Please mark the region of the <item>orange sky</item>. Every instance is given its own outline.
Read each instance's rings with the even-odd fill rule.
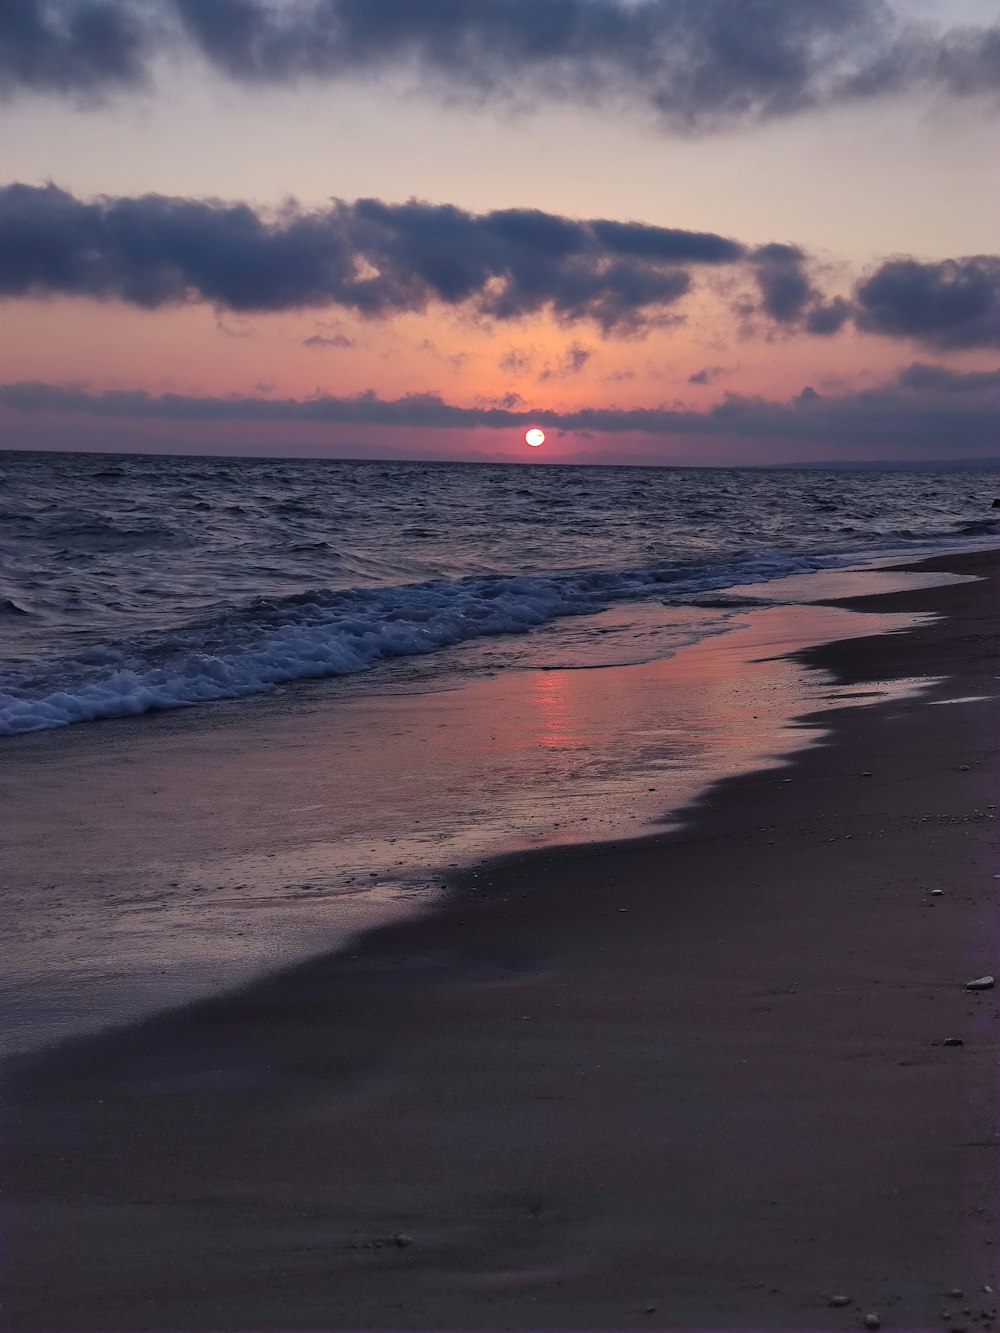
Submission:
[[[348,313],[300,312],[248,316],[218,313],[203,305],[145,311],[114,302],[58,299],[10,302],[0,335],[3,379],[81,381],[98,390],[143,388],[154,394],[249,395],[302,398],[318,392],[345,397],[371,388],[384,398],[407,392],[437,392],[456,405],[475,405],[518,393],[526,407],[562,409],[591,405],[650,406],[679,402],[702,409],[729,391],[785,400],[809,384],[819,390],[858,389],[883,380],[921,354],[910,346],[849,331],[821,340],[774,332],[770,339],[745,335],[708,294],[685,300],[686,322],[636,338],[606,338],[587,326],[565,328],[544,317],[516,324],[490,325],[443,310],[370,322]],[[932,358],[957,367],[987,369],[995,363],[994,353],[964,349]],[[706,385],[691,385],[688,377],[707,368],[716,372]],[[575,373],[568,362],[574,348],[588,356]],[[329,339],[332,345],[304,346],[313,337]],[[351,346],[333,345],[337,338],[349,338]]]
[[[54,183],[85,200],[104,193],[132,197],[149,192],[274,208],[290,198],[321,208],[331,196],[399,201],[414,197],[473,211],[526,206],[570,218],[600,217],[716,233],[750,247],[774,241],[803,247],[827,295],[846,293],[865,270],[896,254],[932,261],[993,252],[1000,213],[1000,170],[991,105],[936,95],[891,97],[690,134],[670,130],[633,106],[546,103],[544,86],[537,105],[442,97],[396,78],[248,87],[221,79],[202,62],[162,60],[148,89],[100,100],[27,93],[1,109],[0,182]],[[680,322],[639,337],[605,335],[590,321],[560,327],[548,314],[493,324],[444,306],[372,321],[335,308],[244,316],[196,303],[145,311],[119,302],[56,297],[7,300],[0,328],[0,380],[213,397],[309,398],[432,393],[460,408],[507,402],[527,412],[591,407],[707,409],[729,393],[786,402],[809,386],[824,394],[850,394],[889,381],[913,361],[930,361],[957,371],[990,370],[997,364],[995,348],[930,346],[911,339],[860,334],[849,323],[834,337],[816,337],[734,314],[736,299],[756,300],[746,271],[693,269],[694,291],[668,310]],[[70,437],[71,424],[6,411],[0,412],[0,443],[13,448]],[[233,436],[234,426],[143,421],[133,425],[134,440],[174,440],[184,448]],[[986,23],[996,16],[985,0],[912,0],[911,15],[929,24]],[[505,451],[495,432],[450,430],[430,435],[436,449]],[[308,448],[347,447],[358,432],[295,426]],[[81,438],[130,439],[126,424],[80,421]],[[238,428],[267,448],[275,429],[259,425]],[[393,446],[431,448],[421,431],[399,440]],[[705,449],[703,442],[673,445],[670,458]],[[548,456],[572,446],[549,441]]]

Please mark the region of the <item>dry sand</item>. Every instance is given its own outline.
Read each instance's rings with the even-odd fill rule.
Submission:
[[[682,831],[617,846],[585,846],[524,855],[479,867],[436,914],[371,935],[351,953],[313,961],[232,996],[9,1066],[5,1083],[5,1326],[20,1329],[499,1327],[854,1328],[873,1311],[887,1328],[989,1327],[997,1279],[997,992],[969,993],[966,981],[999,970],[997,901],[998,557],[993,552],[940,558],[923,566],[984,575],[984,581],[863,600],[866,609],[938,611],[941,620],[914,631],[811,649],[807,658],[853,683],[925,674],[945,678],[924,697],[822,714],[829,737],[784,768],[720,783],[696,806]]]

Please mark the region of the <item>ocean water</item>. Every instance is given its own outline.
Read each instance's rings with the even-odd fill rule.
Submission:
[[[0,993],[0,1051],[28,1051],[197,1001],[318,953],[349,948],[359,932],[431,907],[462,866],[485,885],[490,857],[512,850],[635,836],[675,822],[714,780],[777,767],[821,735],[814,718],[829,708],[922,697],[927,681],[849,690],[786,656],[805,644],[910,627],[915,617],[861,614],[811,603],[841,593],[887,590],[915,577],[870,569],[877,558],[998,542],[1000,476],[980,473],[931,474],[446,465],[0,454],[0,728],[3,740],[5,967]]]
[[[748,602],[726,589],[878,557],[996,542],[1000,520],[990,501],[1000,493],[1000,474],[488,465],[10,453],[0,456],[0,625],[3,631],[0,736],[282,691],[304,680],[357,676],[393,662],[402,681],[417,665],[425,682],[437,672],[502,671],[522,665],[595,665],[670,648],[720,628]],[[656,646],[571,633],[572,619],[636,601],[663,606]],[[563,636],[544,640],[531,632],[558,624]]]

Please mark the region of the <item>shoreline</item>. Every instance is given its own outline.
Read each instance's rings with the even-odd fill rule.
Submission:
[[[677,646],[676,614],[644,603],[607,610],[551,637],[552,628],[539,634],[530,667],[446,678],[434,689],[400,689],[387,672],[382,690],[296,689],[281,697],[37,734],[8,741],[0,784],[7,820],[9,949],[6,960],[4,1054],[36,1049],[233,990],[308,958],[342,949],[359,933],[431,908],[456,871],[499,854],[662,831],[704,788],[722,776],[770,768],[813,737],[793,722],[799,713],[837,704],[840,691],[790,656],[804,646],[909,627],[920,615],[860,613],[817,604],[819,597],[941,582],[955,576],[885,573],[877,569],[808,575],[740,588],[727,623]]]
[[[997,700],[933,708],[937,699],[995,689],[997,551],[935,556],[898,567],[987,573],[991,580],[836,601],[849,609],[941,612],[945,618],[911,631],[826,644],[795,656],[849,684],[926,674],[944,678],[925,695],[801,717],[828,734],[777,768],[722,780],[684,811],[681,829],[608,845],[593,843],[516,854],[472,868],[430,915],[370,934],[347,954],[321,958],[190,1010],[11,1063],[7,1094],[11,1327],[849,1327],[874,1308],[888,1327],[941,1327],[947,1289],[963,1288],[979,1313],[995,1284],[996,998],[966,993],[965,980],[997,969],[995,822]],[[60,1291],[43,1280],[55,1253],[64,1257]],[[845,1290],[857,1304],[830,1310],[824,1295]],[[959,885],[935,900],[929,888],[959,876]]]

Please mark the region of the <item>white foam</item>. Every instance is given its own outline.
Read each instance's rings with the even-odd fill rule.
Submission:
[[[927,701],[933,705],[942,705],[961,704],[973,702],[988,701],[991,696],[965,696],[947,699]]]
[[[192,625],[129,645],[95,645],[77,656],[7,677],[0,685],[0,736],[259,694],[294,681],[357,673],[387,658],[426,654],[481,636],[522,633],[561,617],[592,613],[615,601],[654,597],[678,601],[731,584],[734,578],[779,576],[807,563],[794,557],[743,562],[738,569],[664,570],[589,571],[552,577],[503,576],[308,595],[256,603],[214,623]]]

